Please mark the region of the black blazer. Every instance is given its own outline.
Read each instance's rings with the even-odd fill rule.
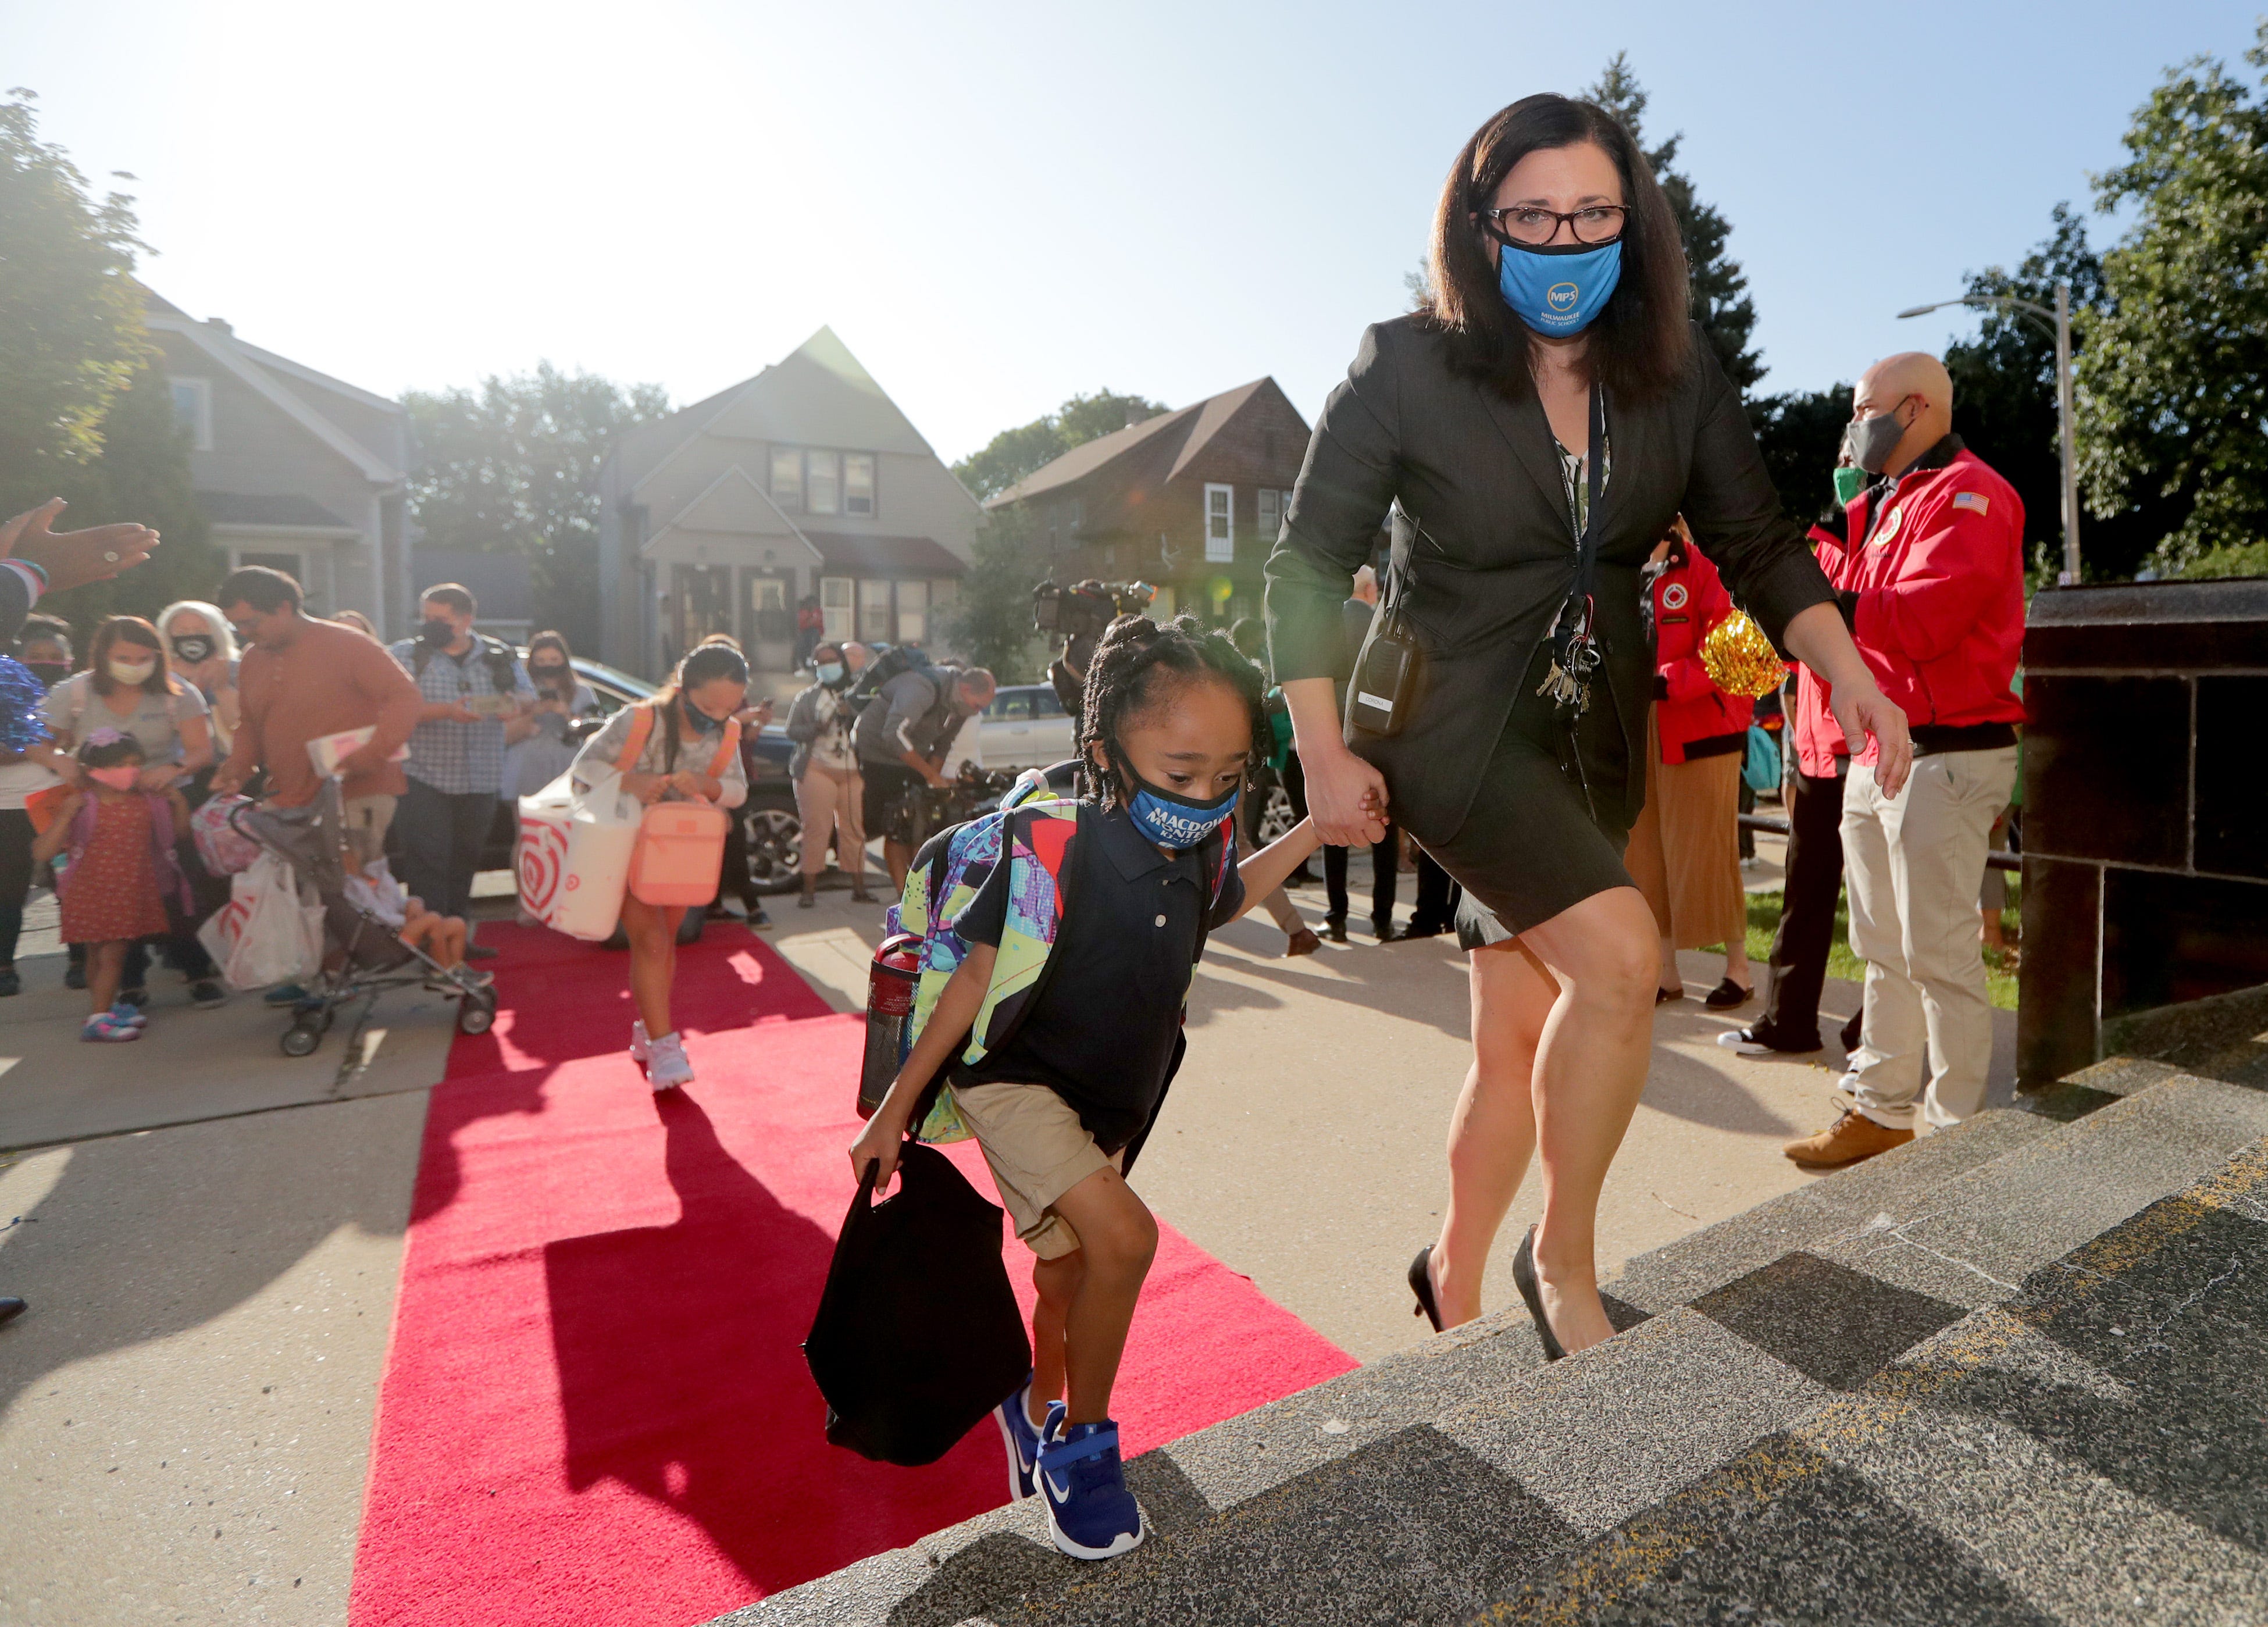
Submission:
[[[1484,383],[1452,372],[1442,337],[1415,316],[1369,328],[1347,378],[1325,402],[1265,576],[1271,658],[1278,681],[1336,674],[1344,658],[1340,606],[1393,503],[1424,529],[1403,610],[1425,658],[1425,686],[1403,733],[1385,739],[1349,728],[1347,743],[1386,774],[1394,817],[1422,841],[1446,843],[1461,829],[1530,660],[1572,583],[1577,554],[1550,425],[1535,395],[1515,403]],[[1799,526],[1786,518],[1734,391],[1697,328],[1685,374],[1658,400],[1631,408],[1607,401],[1610,475],[1592,523],[1602,527],[1594,597],[1604,664],[1590,704],[1609,705],[1624,736],[1620,763],[1584,762],[1601,813],[1631,823],[1643,804],[1646,710],[1652,696],[1653,652],[1638,578],[1648,555],[1680,512],[1733,594],[1777,644],[1795,614],[1835,597]]]

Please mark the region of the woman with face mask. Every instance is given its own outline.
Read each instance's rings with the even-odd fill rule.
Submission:
[[[225,756],[232,742],[239,715],[237,675],[239,653],[229,622],[217,607],[207,602],[183,600],[166,607],[156,619],[156,627],[165,638],[173,674],[185,682],[195,685],[208,703],[217,753]]]
[[[500,799],[515,806],[519,798],[539,792],[570,768],[581,742],[572,738],[570,725],[599,714],[596,693],[575,675],[570,646],[562,633],[544,630],[530,638],[523,661],[537,696],[534,705],[505,725],[506,752],[500,785]]]
[[[1445,1327],[1479,1314],[1483,1267],[1532,1156],[1545,1165],[1543,1218],[1521,1244],[1513,1271],[1548,1358],[1595,1344],[1613,1333],[1597,1292],[1594,1239],[1598,1195],[1647,1076],[1658,927],[1621,858],[1643,791],[1652,659],[1640,607],[1640,569],[1675,513],[1765,633],[1833,683],[1836,713],[1853,742],[1879,740],[1886,777],[1902,782],[1911,752],[1905,726],[1858,654],[1800,527],[1782,515],[1734,389],[1690,321],[1686,269],[1674,214],[1627,129],[1599,106],[1549,94],[1528,97],[1491,117],[1456,157],[1438,201],[1424,306],[1366,332],[1348,378],[1327,401],[1266,576],[1270,641],[1322,841],[1369,843],[1399,823],[1466,889],[1459,934],[1470,953],[1475,1059],[1456,1111],[1444,1224],[1408,1272],[1418,1308]],[[1340,603],[1390,510],[1395,546],[1384,601],[1357,663],[1343,731],[1331,680],[1343,658]]]
[[[643,804],[670,800],[700,800],[731,811],[743,805],[747,790],[744,764],[737,749],[725,754],[720,774],[711,773],[744,699],[749,673],[743,656],[728,645],[699,646],[684,659],[671,681],[651,699],[621,710],[584,745],[572,767],[576,784],[585,789],[618,774],[621,789]],[[649,1082],[657,1093],[691,1082],[695,1075],[670,1013],[677,933],[687,910],[683,906],[654,906],[626,894],[620,920],[631,950],[630,988],[637,1011],[629,1049],[633,1060],[646,1068]],[[634,760],[626,761],[639,713],[650,718],[644,742]]]
[[[831,838],[840,868],[851,874],[853,902],[872,902],[864,869],[865,841],[861,807],[865,787],[850,735],[858,710],[844,696],[855,680],[841,645],[823,641],[814,647],[812,659],[816,681],[794,696],[784,728],[795,747],[789,768],[796,792],[801,831],[801,908],[812,908]]]
[[[137,616],[113,616],[100,626],[90,644],[88,669],[57,683],[46,696],[44,716],[61,756],[56,765],[67,782],[83,786],[85,772],[75,754],[97,728],[110,728],[134,738],[142,751],[136,777],[140,790],[158,794],[189,784],[213,764],[215,755],[208,703],[198,688],[173,675],[163,637],[152,623]],[[195,933],[202,917],[195,906],[177,915],[160,943],[168,962],[188,980],[193,1002],[201,1006],[216,1006],[226,1000],[215,968]],[[137,1007],[146,999],[147,948],[138,941],[128,950],[120,998]],[[67,978],[71,987],[83,987],[83,969],[75,962]],[[194,878],[205,876],[199,865],[189,872]]]

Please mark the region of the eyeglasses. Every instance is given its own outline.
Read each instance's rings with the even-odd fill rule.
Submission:
[[[1624,229],[1628,210],[1626,206],[1602,205],[1565,213],[1528,205],[1479,211],[1491,232],[1501,240],[1531,246],[1548,245],[1557,234],[1563,222],[1578,243],[1588,246],[1602,245],[1618,239]]]

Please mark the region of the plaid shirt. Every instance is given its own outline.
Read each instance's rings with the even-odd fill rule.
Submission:
[[[502,722],[485,718],[473,724],[438,718],[419,723],[410,736],[407,775],[444,793],[497,795],[500,790],[505,747]],[[499,693],[479,641],[460,659],[438,651],[431,652],[421,675],[415,659],[421,641],[407,638],[390,646],[390,654],[416,681],[426,703],[453,703]],[[513,693],[525,703],[533,703],[535,691],[518,659],[512,665]]]

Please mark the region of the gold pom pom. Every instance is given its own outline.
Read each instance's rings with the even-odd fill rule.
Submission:
[[[1702,662],[1712,681],[1727,694],[1755,698],[1779,686],[1786,664],[1749,615],[1736,609],[1709,633],[1703,644]]]

